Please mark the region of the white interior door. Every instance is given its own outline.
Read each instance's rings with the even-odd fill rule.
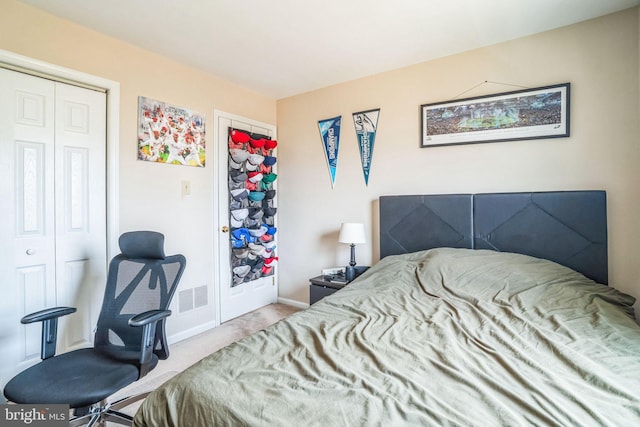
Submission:
[[[73,305],[79,311],[59,324],[58,352],[62,352],[77,347],[88,346],[92,341],[92,327],[95,323],[106,276],[105,144],[106,98],[104,93],[83,89],[0,68],[0,239],[2,250],[0,257],[0,343],[1,364],[0,379],[3,385],[12,375],[40,359],[40,324],[20,325],[19,318],[30,312],[59,305]]]
[[[93,341],[93,329],[97,322],[102,301],[107,272],[106,213],[106,94],[66,84],[55,83],[55,192],[56,304],[77,307],[78,311],[73,315],[61,319],[61,332],[58,342],[62,349],[69,350],[91,345]]]
[[[217,169],[218,193],[214,200],[217,205],[214,209],[217,215],[218,233],[217,250],[218,290],[218,306],[221,323],[266,305],[277,302],[277,267],[273,275],[259,278],[259,279],[232,286],[230,235],[228,174],[228,132],[230,127],[244,130],[251,133],[259,133],[276,139],[276,130],[275,126],[222,112],[215,111],[214,115],[215,131],[215,143],[218,155]],[[277,245],[277,232],[273,237]]]
[[[0,258],[0,305],[0,334],[2,359],[8,361],[2,364],[2,384],[23,368],[39,354],[39,333],[36,328],[22,326],[19,321],[22,314],[55,305],[55,226],[53,213],[46,210],[54,205],[54,144],[54,86],[51,82],[0,69],[0,201],[1,205],[0,240],[2,251]]]

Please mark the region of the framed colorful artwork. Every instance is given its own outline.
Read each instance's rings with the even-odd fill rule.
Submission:
[[[163,102],[140,96],[138,100],[138,159],[145,161],[201,167],[205,166],[206,159],[205,148],[205,116],[186,108],[174,106]]]

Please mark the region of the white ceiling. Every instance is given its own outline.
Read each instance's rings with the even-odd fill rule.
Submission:
[[[571,24],[639,5],[640,0],[20,0],[23,2],[151,51],[203,70],[256,92],[278,99],[338,83]]]

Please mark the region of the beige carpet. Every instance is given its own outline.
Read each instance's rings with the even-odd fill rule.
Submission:
[[[271,304],[224,323],[215,328],[170,346],[170,357],[166,360],[160,361],[157,367],[141,380],[120,391],[109,398],[110,403],[123,397],[137,394],[155,389],[160,385],[178,373],[210,354],[244,337],[260,330],[300,310],[299,308],[282,304]],[[138,401],[122,411],[133,416],[139,405]]]

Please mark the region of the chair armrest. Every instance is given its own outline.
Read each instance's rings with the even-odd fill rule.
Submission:
[[[42,321],[44,321],[64,316],[73,313],[77,311],[77,309],[72,307],[56,307],[42,310],[26,315],[21,319],[21,324],[27,324]]]
[[[41,359],[43,360],[54,356],[56,351],[57,331],[57,326],[58,318],[72,313],[77,312],[76,308],[70,307],[56,307],[38,311],[24,316],[21,320],[21,324],[28,324],[36,322],[42,322],[41,349]]]
[[[146,375],[150,370],[150,366],[151,356],[154,350],[155,342],[156,328],[157,324],[165,318],[171,315],[171,310],[149,310],[149,311],[138,314],[129,319],[128,323],[130,326],[143,328],[141,342],[141,349],[139,363],[139,379]]]
[[[152,322],[156,322],[171,315],[171,310],[151,310],[136,315],[129,319],[128,324],[136,327],[143,326]]]

